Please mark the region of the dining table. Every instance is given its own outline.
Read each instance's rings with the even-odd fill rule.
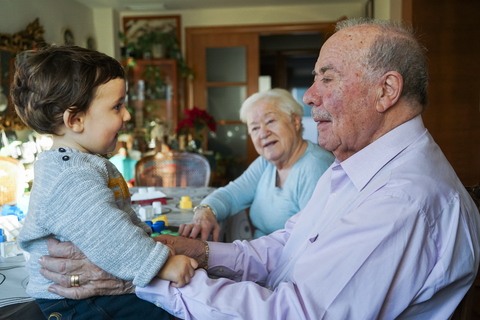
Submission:
[[[160,191],[166,195],[166,204],[162,205],[162,211],[161,215],[165,215],[168,222],[168,227],[178,228],[182,223],[189,223],[193,217],[193,209],[196,205],[200,204],[203,199],[211,193],[216,190],[216,188],[210,187],[156,187],[154,189]],[[191,208],[181,208],[180,204],[181,198],[187,195],[192,203]],[[130,193],[137,193],[140,187],[134,187],[130,188]],[[139,208],[134,205],[133,206],[136,211]],[[158,218],[158,214],[153,217]]]

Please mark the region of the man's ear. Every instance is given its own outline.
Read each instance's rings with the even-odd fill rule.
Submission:
[[[376,107],[377,112],[381,113],[387,111],[389,108],[397,103],[399,99],[403,89],[403,78],[398,72],[394,71],[390,71],[383,75],[381,85],[379,92],[379,96],[377,100]]]
[[[80,133],[84,131],[85,114],[86,113],[82,112],[74,114],[69,110],[66,110],[63,115],[63,118],[66,129],[70,130],[76,133]]]

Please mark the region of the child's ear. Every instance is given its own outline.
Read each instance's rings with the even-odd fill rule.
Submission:
[[[78,113],[74,114],[72,113],[68,110],[66,110],[63,115],[63,117],[64,123],[67,129],[72,131],[76,133],[82,133],[84,129],[85,113],[83,112]]]

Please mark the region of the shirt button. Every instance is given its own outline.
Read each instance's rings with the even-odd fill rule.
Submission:
[[[65,152],[67,151],[63,148],[59,148],[59,152]]]
[[[65,161],[67,161],[71,158],[68,156],[64,156],[61,158]]]
[[[155,302],[155,304],[157,307],[162,308],[162,306],[160,302]]]
[[[220,269],[217,271],[222,272],[225,270],[223,268],[218,268]]]

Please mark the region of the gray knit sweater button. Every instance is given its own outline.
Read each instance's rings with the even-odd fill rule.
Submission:
[[[62,153],[67,151],[63,148],[59,148],[59,152],[63,152]]]
[[[65,161],[67,161],[71,158],[68,156],[64,156],[61,158]]]

